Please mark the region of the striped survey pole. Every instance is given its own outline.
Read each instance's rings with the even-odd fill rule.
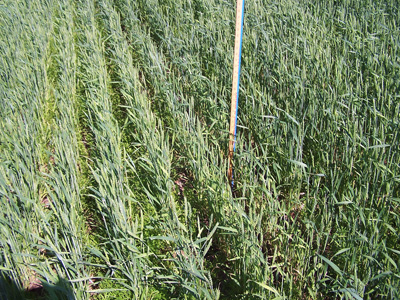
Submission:
[[[239,93],[239,85],[240,73],[241,59],[242,43],[243,31],[244,9],[245,0],[237,0],[236,18],[235,41],[234,53],[233,68],[232,90],[231,101],[230,131],[229,150],[229,162],[228,177],[231,181],[233,187],[233,154],[235,150],[236,144],[236,135],[237,121]]]

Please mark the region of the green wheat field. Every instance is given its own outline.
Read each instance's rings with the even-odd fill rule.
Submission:
[[[400,299],[400,2],[396,0],[246,0],[236,151],[234,158],[235,181],[232,189],[227,175],[230,107],[236,4],[235,0],[0,0],[0,299],[372,299]]]

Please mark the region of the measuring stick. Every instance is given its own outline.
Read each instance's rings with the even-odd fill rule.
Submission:
[[[244,10],[244,6],[245,0],[237,0],[236,18],[235,41],[233,68],[232,90],[231,105],[230,130],[229,151],[229,162],[228,177],[232,182],[233,186],[233,154],[235,150],[236,138],[237,117],[238,109],[239,86],[240,72],[241,60],[242,42],[243,30]]]

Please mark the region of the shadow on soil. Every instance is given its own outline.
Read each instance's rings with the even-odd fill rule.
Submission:
[[[75,299],[75,297],[70,284],[67,280],[63,278],[59,278],[56,284],[50,284],[47,282],[43,282],[39,283],[27,290],[22,289],[11,279],[2,272],[0,272],[0,300],[20,300],[27,299],[50,300],[56,300],[60,299],[67,300],[71,300]]]

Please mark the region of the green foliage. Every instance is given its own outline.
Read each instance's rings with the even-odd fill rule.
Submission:
[[[246,1],[237,145],[234,161],[235,185],[232,190],[226,177],[229,115],[235,12],[235,1],[109,0],[7,1],[0,5],[0,46],[3,54],[0,58],[0,264],[0,298],[90,299],[356,299],[399,298],[400,282],[399,118],[400,114],[400,12],[397,1],[326,1],[262,0]]]

